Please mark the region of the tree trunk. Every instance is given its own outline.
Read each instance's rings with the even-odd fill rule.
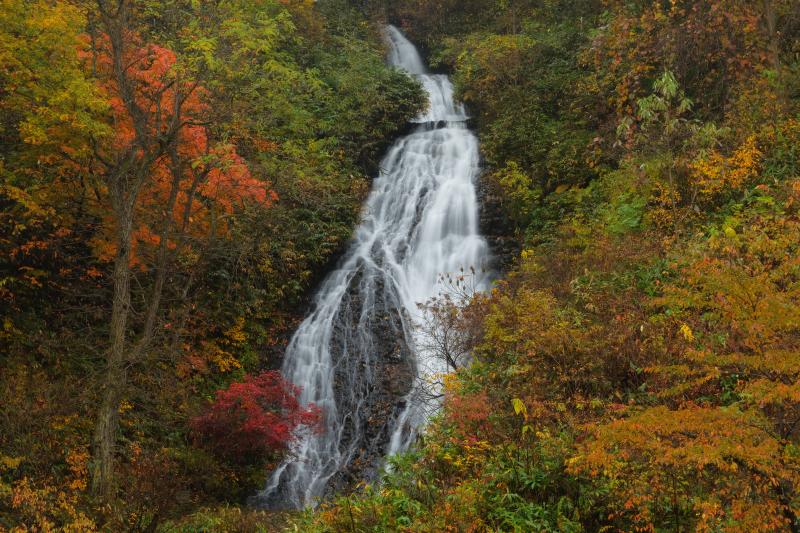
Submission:
[[[114,452],[118,422],[118,411],[126,380],[125,357],[127,324],[131,305],[130,284],[130,276],[131,240],[133,216],[132,209],[127,208],[127,202],[119,191],[111,193],[118,197],[113,201],[118,210],[117,251],[113,274],[113,297],[111,323],[109,335],[110,347],[107,353],[105,374],[103,380],[103,398],[98,412],[93,441],[94,457],[92,464],[92,491],[107,500],[113,495],[114,483]]]
[[[154,337],[170,261],[169,240],[173,232],[172,214],[180,191],[183,164],[177,149],[179,134],[183,124],[182,107],[188,95],[196,88],[196,84],[185,92],[175,90],[172,116],[161,115],[161,100],[176,80],[170,79],[148,97],[158,110],[153,112],[149,106],[137,103],[137,80],[129,76],[125,59],[126,33],[129,27],[129,4],[124,0],[97,0],[97,8],[103,28],[110,41],[113,72],[119,94],[134,128],[134,139],[124,151],[107,160],[105,176],[117,229],[116,240],[117,247],[113,275],[113,299],[105,373],[101,380],[102,396],[93,436],[92,491],[107,501],[114,496],[114,451],[118,426],[118,411],[127,383],[127,366],[142,359]],[[153,164],[169,150],[173,178],[169,198],[163,209],[153,288],[144,304],[146,308],[144,323],[137,341],[128,338],[129,320],[131,312],[131,241],[133,232],[135,207],[141,190],[150,175]],[[189,210],[198,183],[194,182],[190,193]]]
[[[768,39],[771,68],[778,70],[780,67],[780,37],[777,28],[777,15],[773,0],[763,0],[763,9],[764,21]]]

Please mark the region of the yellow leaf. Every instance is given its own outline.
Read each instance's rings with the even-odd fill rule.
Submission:
[[[682,324],[680,327],[680,331],[684,337],[687,341],[693,341],[694,339],[693,333],[690,327],[686,324]]]
[[[523,416],[526,421],[528,415],[526,406],[522,400],[518,398],[512,399],[512,404],[515,414]]]

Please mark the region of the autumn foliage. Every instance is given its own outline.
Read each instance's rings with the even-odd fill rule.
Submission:
[[[296,390],[263,368],[275,367],[313,280],[349,237],[378,155],[396,132],[423,107],[421,88],[412,79],[385,66],[378,34],[356,9],[305,0],[209,3],[138,0],[80,2],[4,0],[0,4],[0,354],[0,530],[158,530],[168,521],[207,505],[241,502],[265,482],[270,464],[287,446],[295,429],[314,425],[314,411],[297,405]],[[191,422],[218,389],[225,393],[198,425]],[[241,437],[241,441],[220,437],[225,430]]]
[[[82,54],[83,60],[97,70],[102,90],[108,95],[115,133],[100,150],[97,160],[112,162],[124,157],[142,158],[151,157],[149,177],[137,193],[140,199],[136,206],[137,223],[132,234],[132,263],[142,269],[151,268],[154,260],[147,252],[158,247],[162,238],[169,238],[166,246],[181,253],[188,242],[198,245],[204,239],[227,235],[226,215],[231,215],[248,202],[266,208],[278,199],[277,193],[270,189],[267,179],[253,175],[247,163],[238,153],[234,144],[213,138],[212,132],[210,95],[201,83],[187,76],[174,51],[166,47],[144,42],[139,35],[129,31],[125,35],[125,49],[121,59],[126,66],[128,88],[121,88],[115,72],[112,44],[107,34],[98,36]],[[141,149],[142,138],[172,137],[171,145],[150,154]],[[112,239],[99,236],[95,241],[100,257],[107,260],[113,257],[116,246]],[[162,228],[165,224],[172,229],[165,236]]]
[[[433,346],[444,350],[453,373],[443,377],[444,405],[414,450],[395,458],[386,479],[293,518],[297,530],[314,532],[580,531],[800,531],[800,5],[796,0],[273,0],[214,2],[0,0],[0,530],[135,531],[275,530],[274,515],[240,512],[236,506],[257,490],[297,432],[313,431],[321,414],[298,401],[298,390],[273,371],[311,285],[349,238],[385,144],[425,105],[417,83],[384,66],[378,33],[363,14],[398,24],[423,48],[435,69],[451,71],[458,97],[468,103],[484,157],[481,198],[504,273],[491,292],[472,301],[449,302],[426,328]],[[101,432],[105,442],[106,490],[92,493]]]
[[[255,455],[268,455],[284,451],[290,444],[297,430],[302,426],[313,430],[319,420],[319,410],[313,406],[302,406],[298,401],[299,389],[286,381],[276,371],[266,371],[254,376],[246,376],[244,381],[233,383],[226,389],[217,391],[215,400],[204,414],[193,419],[191,425],[200,440],[222,456],[237,461]]]
[[[472,365],[446,377],[445,405],[416,450],[394,460],[394,471],[382,484],[298,521],[310,531],[581,531],[702,532],[800,531],[800,233],[799,68],[800,4],[786,0],[485,2],[483,9],[467,2],[459,20],[453,3],[400,1],[395,14],[433,50],[432,58],[452,67],[459,94],[473,104],[487,166],[485,203],[494,201],[512,222],[519,247],[508,270],[489,295],[470,302],[465,309],[482,317],[478,333],[469,325]]]

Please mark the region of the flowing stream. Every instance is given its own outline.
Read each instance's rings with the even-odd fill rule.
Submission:
[[[264,506],[295,508],[311,506],[335,489],[378,475],[383,457],[407,449],[426,420],[427,407],[416,392],[421,379],[446,369],[431,353],[415,349],[416,322],[422,317],[418,305],[441,293],[441,275],[475,268],[477,288],[485,287],[488,248],[478,229],[478,208],[475,184],[479,170],[478,140],[468,129],[465,108],[453,100],[453,88],[447,76],[428,73],[417,50],[394,26],[386,28],[390,64],[418,78],[428,93],[431,106],[418,118],[413,132],[399,140],[388,150],[365,206],[361,223],[348,250],[337,269],[326,277],[315,296],[314,309],[304,320],[288,345],[282,370],[286,378],[302,388],[301,402],[317,404],[323,412],[322,431],[300,434],[289,457],[275,471],[257,500]]]

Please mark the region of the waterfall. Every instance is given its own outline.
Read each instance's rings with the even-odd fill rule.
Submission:
[[[475,185],[479,170],[478,139],[467,129],[465,108],[453,100],[453,88],[447,76],[428,73],[417,50],[393,25],[386,28],[390,64],[418,78],[429,95],[429,109],[415,120],[415,131],[394,143],[381,163],[381,171],[366,202],[361,221],[350,247],[336,270],[326,277],[315,296],[314,309],[299,327],[288,346],[282,370],[285,377],[302,388],[301,402],[317,404],[323,412],[322,430],[299,434],[288,458],[275,470],[257,501],[262,505],[297,508],[316,504],[326,493],[379,472],[381,457],[407,449],[425,420],[425,407],[416,395],[419,380],[446,368],[431,354],[415,349],[415,322],[421,318],[418,306],[441,292],[441,275],[475,268],[478,287],[484,286],[488,247],[478,230],[478,208]]]

